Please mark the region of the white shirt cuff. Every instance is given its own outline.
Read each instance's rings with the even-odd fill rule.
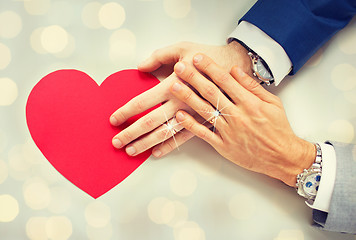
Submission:
[[[275,79],[276,87],[291,70],[292,64],[287,54],[284,50],[282,46],[280,45],[273,39],[257,27],[249,22],[242,21],[230,35],[228,40],[229,42],[233,39],[237,39],[242,42],[251,49],[255,52],[266,62],[272,73]]]
[[[316,198],[313,204],[314,205],[306,204],[310,207],[317,210],[328,212],[330,204],[334,186],[336,173],[336,156],[335,151],[333,146],[329,144],[323,144],[319,143],[321,148],[322,154],[322,174],[318,191]]]

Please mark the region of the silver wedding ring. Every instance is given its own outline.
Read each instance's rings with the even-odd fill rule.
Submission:
[[[171,123],[167,122],[168,123],[161,124],[164,125],[167,130],[173,135],[175,135],[177,132],[176,128],[175,130],[174,127]]]
[[[221,116],[221,112],[219,110],[215,110],[213,113],[213,115],[211,119],[210,118],[209,123],[214,124],[218,117]]]

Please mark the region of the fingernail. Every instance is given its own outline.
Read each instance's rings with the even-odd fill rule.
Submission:
[[[154,150],[152,154],[154,155],[152,156],[159,157],[162,155],[162,152],[159,150]]]
[[[199,54],[200,55],[196,55],[193,59],[193,60],[195,63],[199,63],[203,58],[203,56]]]
[[[118,121],[115,116],[111,116],[110,118],[110,122],[113,126],[117,126],[118,125]]]
[[[130,146],[126,148],[126,153],[131,156],[135,154],[136,153],[136,149],[132,146]]]
[[[244,77],[246,74],[245,73],[241,68],[237,67],[237,73],[240,77]]]
[[[175,65],[175,72],[179,74],[183,73],[185,69],[185,65],[183,63],[179,62]]]
[[[174,83],[172,87],[172,90],[178,92],[182,89],[182,86],[178,83]]]
[[[122,143],[119,139],[116,138],[112,140],[112,144],[115,148],[119,148],[118,149],[122,147],[123,144]]]
[[[185,117],[183,113],[179,112],[176,114],[176,120],[180,122],[183,121],[184,121]]]

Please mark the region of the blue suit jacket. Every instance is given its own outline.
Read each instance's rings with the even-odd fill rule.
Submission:
[[[298,71],[313,54],[337,32],[348,24],[348,23],[356,13],[356,0],[259,0],[243,17],[240,21],[246,21],[252,23],[266,33],[282,46],[288,55],[293,65],[292,74]]]
[[[327,41],[337,32],[348,24],[348,23],[356,13],[356,0],[259,0],[243,17],[240,21],[246,21],[255,25],[275,40],[283,47],[290,59],[293,65],[293,70],[291,74],[297,72],[312,55]],[[334,143],[328,143],[333,145],[336,153],[337,162],[336,179],[330,206],[329,213],[313,210],[313,219],[316,225],[327,230],[334,231],[352,233],[356,233],[356,145]]]

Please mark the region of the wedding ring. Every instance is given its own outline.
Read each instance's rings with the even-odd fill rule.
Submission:
[[[173,136],[174,135],[178,132],[174,129],[174,128],[171,130]]]
[[[216,120],[220,115],[221,117],[221,112],[219,110],[215,110],[213,113],[212,119],[209,120],[209,123],[214,124]]]
[[[209,123],[214,124],[216,117],[213,117],[210,121],[209,119]]]
[[[173,135],[175,135],[177,132],[174,128],[172,124],[168,122],[161,125],[164,125],[167,130]]]

